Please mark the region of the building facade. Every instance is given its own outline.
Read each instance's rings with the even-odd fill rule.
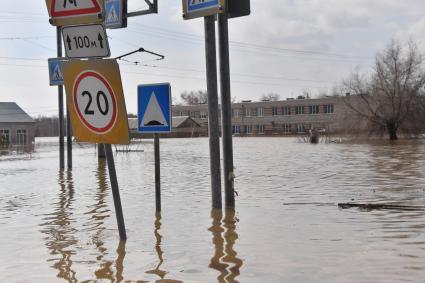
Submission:
[[[18,147],[23,149],[28,150],[32,149],[35,138],[34,139],[35,131],[35,121],[26,113],[15,103],[11,102],[0,102],[0,148],[3,149],[15,148]]]
[[[254,136],[295,135],[308,133],[310,129],[314,129],[323,130],[329,133],[339,133],[345,131],[344,120],[349,119],[350,112],[344,101],[344,97],[328,97],[317,99],[290,99],[282,101],[269,101],[255,102],[247,101],[232,104],[232,124],[233,134],[237,136]],[[176,106],[172,107],[173,116],[189,116],[202,126],[207,128],[208,124],[208,105]]]

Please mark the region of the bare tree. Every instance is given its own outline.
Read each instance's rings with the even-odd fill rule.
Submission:
[[[281,99],[280,94],[269,92],[271,93],[264,94],[260,97],[260,101],[277,101]]]
[[[345,92],[350,95],[346,98],[347,106],[360,116],[378,127],[385,128],[391,141],[398,139],[397,132],[410,117],[416,104],[420,98],[421,90],[425,83],[424,58],[418,51],[414,43],[410,41],[404,49],[399,42],[392,40],[385,50],[376,56],[373,72],[369,75],[363,75],[356,71],[343,84]]]
[[[199,91],[185,91],[182,93],[181,93],[180,97],[184,104],[189,105],[207,104],[208,102],[208,96],[207,92],[202,90],[197,90]]]

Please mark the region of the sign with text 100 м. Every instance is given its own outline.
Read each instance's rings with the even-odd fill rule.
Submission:
[[[82,58],[97,58],[108,57],[110,56],[110,52],[107,35],[104,26],[99,24],[95,24],[93,25],[88,25],[70,26],[62,28],[62,31],[66,54],[66,57],[71,58],[77,59]]]
[[[119,67],[115,59],[106,59],[104,60],[68,61],[63,63],[63,72],[65,80],[65,86],[67,94],[67,103],[75,136],[78,141],[112,144],[129,144],[129,133],[127,115],[120,76]]]

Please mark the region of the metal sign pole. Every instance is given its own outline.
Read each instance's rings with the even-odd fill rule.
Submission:
[[[234,183],[233,149],[232,138],[232,128],[231,105],[230,71],[229,54],[228,20],[228,12],[226,7],[224,12],[218,15],[219,52],[220,60],[220,70],[221,92],[222,126],[222,134],[224,169],[225,200],[226,208],[235,208]]]
[[[63,124],[64,120],[63,99],[63,86],[59,84],[58,89],[58,94],[59,122],[59,153],[60,169],[64,169],[65,165],[64,158],[65,158],[64,153],[64,133]],[[57,55],[59,58],[62,57],[62,48],[61,33],[61,29],[62,28],[58,27],[56,28],[57,34]]]
[[[66,130],[67,136],[67,165],[69,170],[71,170],[73,165],[72,164],[72,128],[70,116],[69,111],[67,106],[67,132]]]
[[[204,16],[205,36],[206,64],[207,78],[208,108],[208,117],[210,156],[211,185],[212,195],[212,207],[222,209],[221,180],[220,155],[219,117],[218,102],[217,70],[215,23],[215,16]]]
[[[110,144],[104,144],[104,148],[106,153],[106,158],[107,160],[110,179],[114,202],[116,217],[118,225],[119,233],[121,240],[126,240],[127,238],[124,220],[121,202],[118,183],[117,178],[112,148]]]
[[[160,173],[160,141],[159,134],[155,133],[154,136],[154,152],[155,158],[154,156],[155,162],[155,192],[156,206],[156,210],[157,212],[161,212],[161,194]]]

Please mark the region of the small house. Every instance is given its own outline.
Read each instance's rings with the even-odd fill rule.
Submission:
[[[23,110],[14,102],[0,102],[0,148],[3,149],[18,148],[27,150],[31,150],[33,147],[35,132],[35,121]]]

